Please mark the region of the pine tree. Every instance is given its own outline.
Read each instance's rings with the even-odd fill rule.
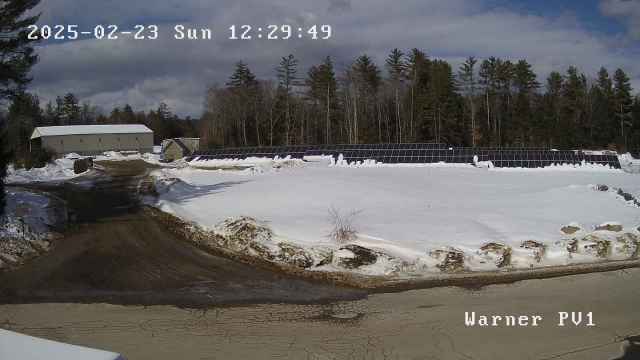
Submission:
[[[306,80],[306,84],[309,90],[308,94],[310,98],[315,100],[321,107],[325,113],[324,120],[325,125],[324,130],[325,135],[324,140],[326,144],[330,144],[332,137],[332,115],[337,105],[336,93],[337,89],[337,83],[333,63],[330,57],[326,57],[323,63],[316,66],[312,66],[308,72],[308,76]]]
[[[9,108],[7,122],[8,142],[16,160],[20,162],[25,159],[30,149],[29,146],[30,137],[33,131],[34,127],[40,126],[42,122],[42,112],[38,97],[28,93],[23,93],[13,97],[13,100]]]
[[[614,89],[615,111],[616,117],[620,125],[620,129],[621,143],[624,145],[625,149],[628,148],[628,141],[626,129],[632,125],[632,113],[633,99],[631,93],[630,79],[622,69],[617,69],[614,75]]]
[[[560,130],[561,124],[562,94],[562,89],[564,84],[564,80],[561,74],[557,71],[553,71],[549,75],[546,81],[546,92],[543,97],[543,102],[542,106],[543,118],[542,128],[540,132],[540,139],[545,139],[549,142],[543,144],[547,146],[552,147],[557,145],[557,139],[563,135]]]
[[[382,81],[381,72],[377,66],[369,56],[365,54],[357,58],[351,67],[350,72],[354,87],[352,92],[354,116],[352,124],[352,139],[354,143],[358,143],[362,140],[376,138],[373,124],[365,124],[365,126],[361,126],[360,119],[367,121],[371,121],[376,118],[375,104],[377,100],[378,91]],[[363,134],[359,131],[364,128]]]
[[[478,61],[475,57],[468,57],[460,67],[458,73],[459,82],[462,88],[462,90],[466,98],[469,109],[470,117],[470,133],[472,141],[471,142],[474,148],[477,144],[477,136],[478,134],[476,124],[476,104],[475,99],[478,82],[475,68]]]
[[[494,97],[498,91],[498,72],[499,60],[493,56],[485,60],[481,63],[479,74],[480,82],[484,89],[484,105],[486,116],[486,124],[487,144],[496,143],[492,140],[497,138],[497,128],[495,118],[496,118],[495,113],[498,113],[494,108]]]
[[[614,98],[613,83],[606,68],[602,67],[599,71],[597,76],[596,85],[593,90],[594,118],[593,140],[598,146],[607,145],[616,136],[618,125],[614,115]]]
[[[25,87],[31,80],[28,75],[32,66],[37,62],[38,58],[33,48],[33,40],[28,39],[27,28],[37,22],[39,16],[24,16],[38,4],[40,0],[10,0],[0,2],[0,102],[23,92]],[[5,205],[4,179],[6,175],[6,168],[9,161],[9,151],[6,147],[8,143],[5,125],[0,123],[0,215],[4,215]]]
[[[258,82],[255,75],[251,71],[247,64],[242,62],[238,62],[234,71],[227,85],[231,92],[236,111],[239,115],[237,117],[240,121],[239,129],[241,141],[244,146],[249,145],[249,136],[247,130],[250,126],[249,121],[250,123],[249,113],[250,107],[254,102],[258,86]]]
[[[123,107],[122,114],[122,119],[123,123],[128,124],[135,124],[136,122],[136,117],[131,105],[127,104]]]
[[[280,90],[285,101],[285,122],[286,126],[285,139],[285,144],[288,145],[291,143],[291,126],[292,128],[291,119],[291,102],[292,90],[294,86],[298,85],[297,68],[298,60],[291,54],[282,58],[277,70],[277,76]]]
[[[80,107],[79,102],[75,95],[71,93],[67,93],[62,99],[60,105],[60,110],[62,121],[67,125],[76,125],[80,124]]]
[[[513,71],[513,83],[516,93],[516,97],[513,106],[513,114],[512,118],[513,122],[510,133],[508,134],[511,144],[515,142],[523,146],[528,143],[532,135],[535,117],[533,112],[534,100],[536,91],[540,86],[537,80],[537,76],[533,70],[531,65],[525,60],[520,60],[515,65]]]
[[[416,127],[417,119],[424,117],[423,111],[425,107],[423,103],[426,96],[428,84],[430,80],[429,73],[431,63],[429,58],[426,53],[414,47],[408,56],[407,63],[407,73],[410,83],[409,127],[409,137],[414,141],[416,137]]]
[[[584,116],[584,103],[587,90],[586,87],[586,78],[584,74],[581,74],[575,66],[570,66],[567,71],[562,89],[563,107],[562,116],[563,120],[560,128],[562,132],[561,137],[562,140],[561,145],[566,148],[575,148],[583,145],[585,137]]]
[[[401,118],[400,92],[407,75],[407,65],[404,59],[404,53],[397,48],[392,50],[386,60],[386,65],[389,76],[389,81],[393,89],[394,93],[395,113],[397,142],[399,143],[403,142],[403,126]],[[378,119],[378,125],[379,133],[378,137],[380,142],[382,142],[381,130],[380,123],[381,119]]]

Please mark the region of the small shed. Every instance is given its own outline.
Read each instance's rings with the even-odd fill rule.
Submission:
[[[34,129],[31,138],[32,149],[38,147],[45,148],[57,154],[76,153],[82,155],[93,155],[100,154],[106,151],[137,151],[143,153],[153,152],[153,131],[144,125],[136,124],[124,124],[120,125],[81,125],[38,127]]]
[[[192,155],[199,150],[200,146],[200,138],[175,138],[163,140],[162,145],[162,158],[166,161],[175,161]]]

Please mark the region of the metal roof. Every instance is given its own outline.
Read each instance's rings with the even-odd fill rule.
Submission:
[[[39,127],[35,128],[31,138],[32,139],[49,136],[85,135],[114,134],[131,134],[154,133],[147,126],[139,124],[124,124],[120,125],[79,125],[61,126]]]

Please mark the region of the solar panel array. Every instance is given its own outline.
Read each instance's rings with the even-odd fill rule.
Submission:
[[[474,155],[473,150],[437,149],[391,149],[387,150],[348,150],[341,153],[346,161],[350,163],[355,162],[362,162],[366,160],[373,160],[384,163],[393,164],[399,163],[416,164],[423,164],[444,162],[447,163],[473,163]]]
[[[364,144],[301,146],[253,147],[216,149],[198,153],[191,159],[196,158],[200,160],[225,159],[244,159],[252,157],[275,158],[276,156],[282,158],[288,157],[302,159],[307,156],[327,155],[337,158],[341,156],[347,163],[355,163],[370,160],[388,164],[396,164],[400,163],[413,164],[449,163],[466,164],[473,164],[476,156],[478,161],[491,161],[495,167],[506,167],[539,168],[554,165],[569,164],[578,165],[584,162],[609,166],[615,168],[621,168],[618,158],[615,154],[607,154],[576,151],[560,151],[538,148],[450,148],[447,144],[435,143],[417,143],[415,144]]]
[[[244,159],[253,157],[262,158],[272,158],[279,157],[284,158],[288,156],[292,158],[301,159],[306,155],[307,151],[312,147],[308,146],[276,146],[272,147],[255,147],[233,148],[224,148],[198,152],[193,158],[198,158],[202,160],[225,159]]]

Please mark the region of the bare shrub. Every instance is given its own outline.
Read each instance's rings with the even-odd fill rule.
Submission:
[[[348,213],[344,213],[332,206],[329,209],[329,220],[332,225],[332,230],[328,237],[340,243],[344,243],[355,240],[357,237],[357,231],[354,224],[355,218],[363,211],[357,210],[352,210]]]

